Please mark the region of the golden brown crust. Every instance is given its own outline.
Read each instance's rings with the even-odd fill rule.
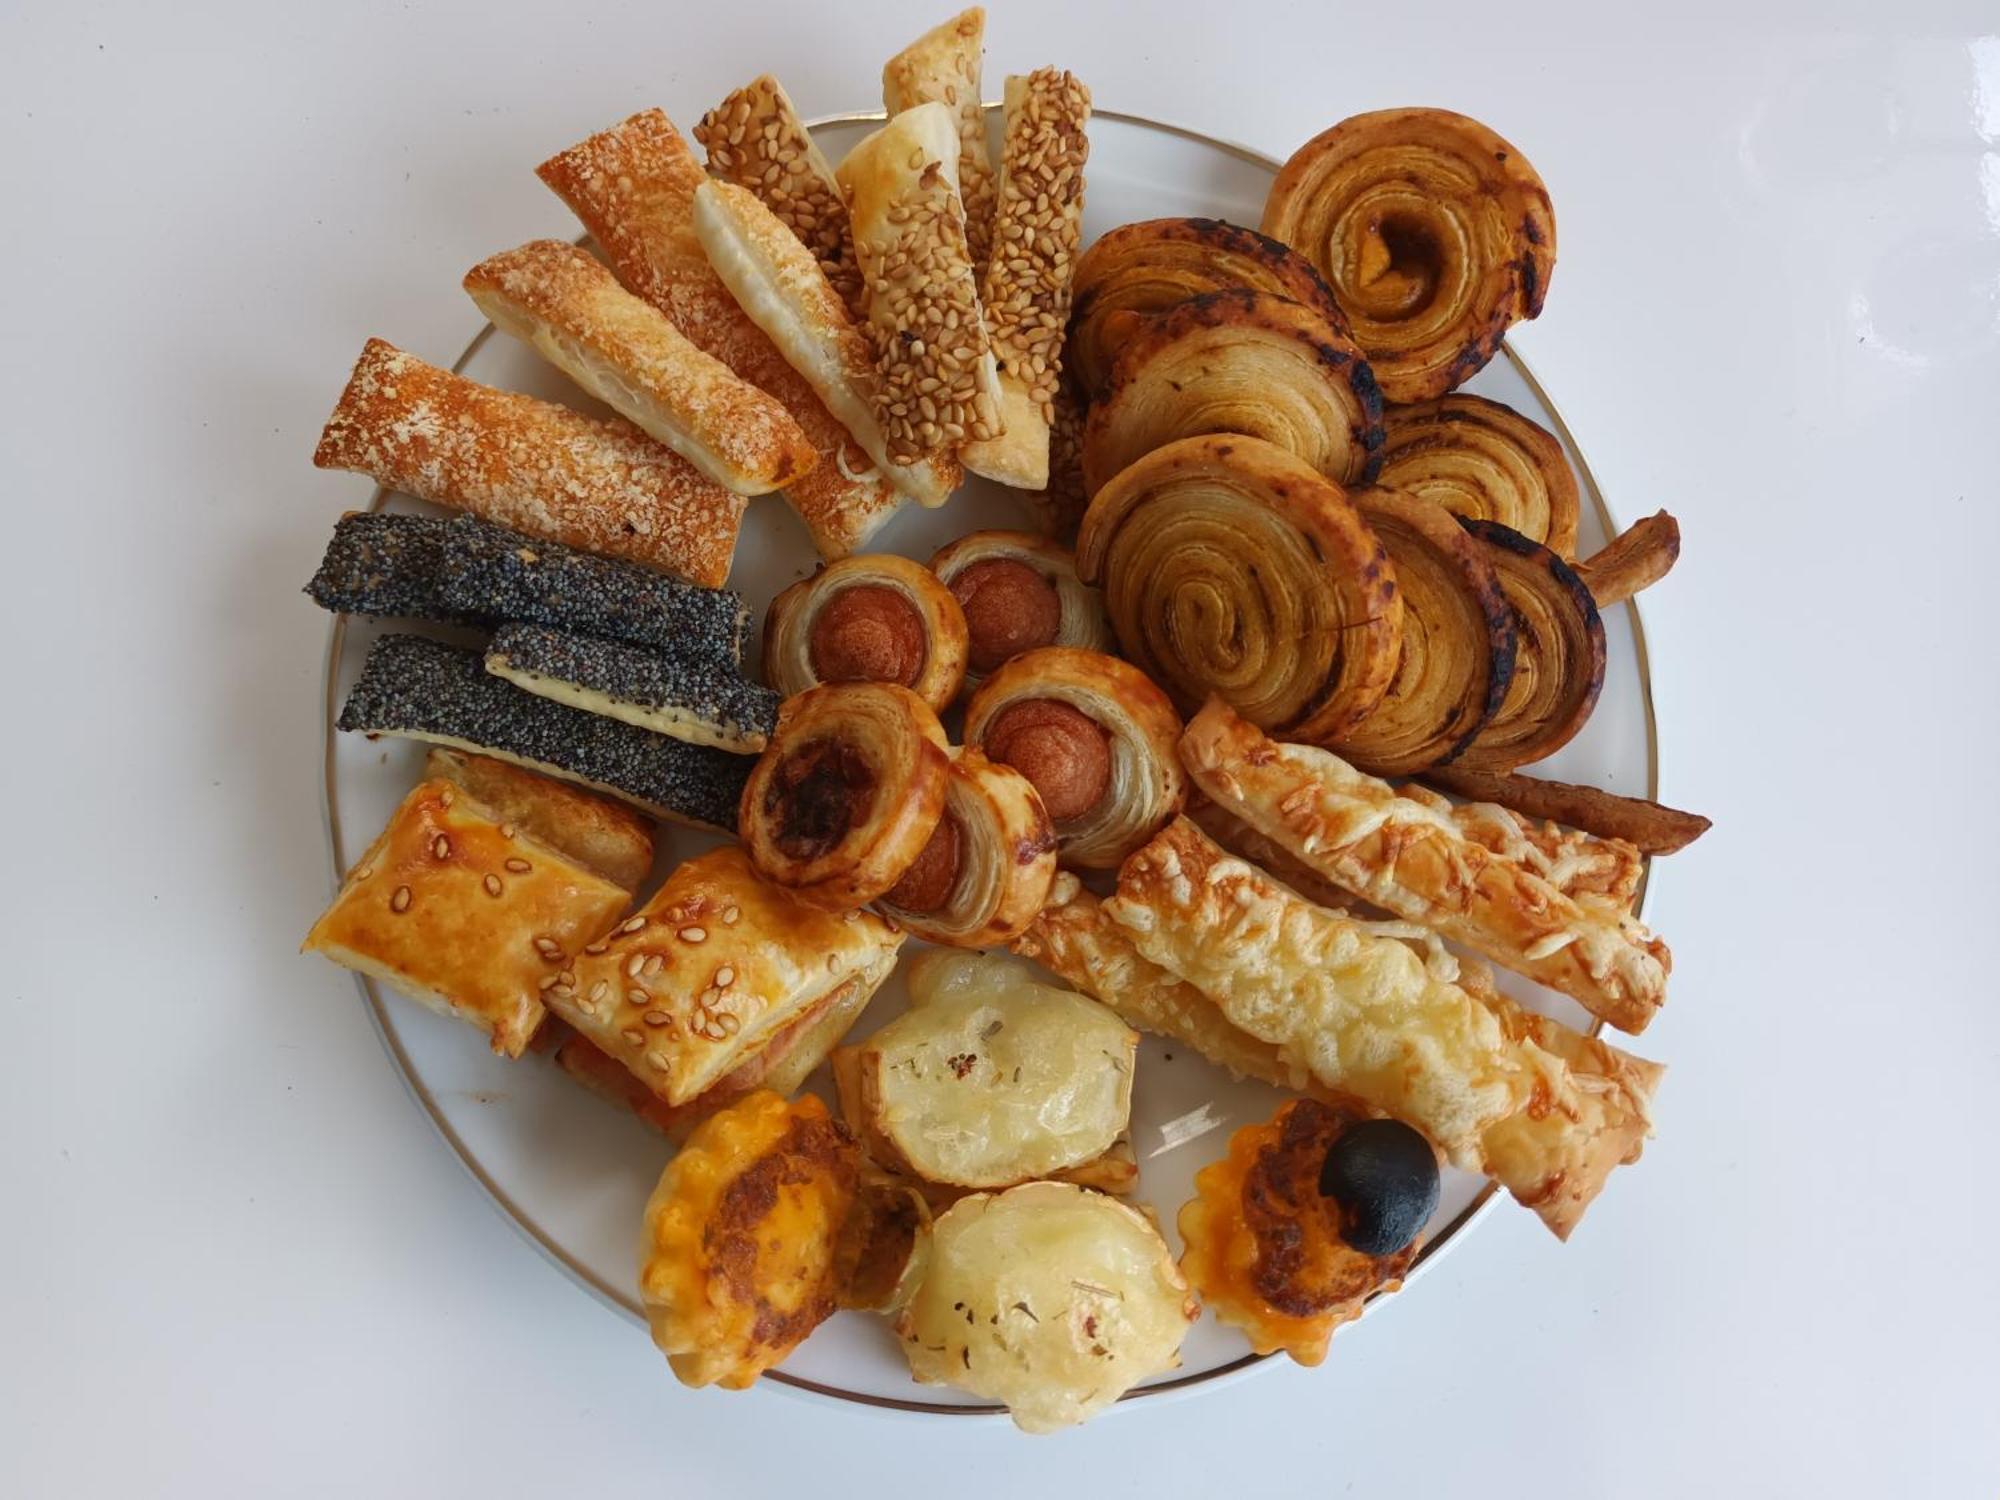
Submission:
[[[976,687],[983,677],[1024,651],[1056,644],[1106,652],[1114,641],[1099,595],[1078,578],[1073,554],[1053,542],[1028,533],[993,530],[967,533],[937,552],[928,565],[959,601],[969,625],[967,685]],[[1030,571],[1034,578],[1025,578],[1009,569]]]
[[[425,776],[448,780],[489,810],[500,823],[514,826],[630,892],[635,892],[651,870],[654,852],[653,827],[649,820],[622,804],[492,757],[432,746],[426,755]]]
[[[1633,524],[1589,558],[1577,565],[1576,571],[1601,609],[1623,602],[1664,578],[1677,561],[1680,550],[1680,529],[1674,516],[1662,510]]]
[[[922,564],[896,554],[865,554],[842,559],[784,590],[773,602],[766,617],[763,659],[766,677],[775,690],[790,697],[826,682],[884,681],[909,688],[937,712],[952,701],[964,680],[969,643],[966,619],[956,597]]]
[[[1082,400],[1076,395],[1068,378],[1058,386],[1050,427],[1049,478],[1044,488],[1024,495],[1039,530],[1051,540],[1063,546],[1072,546],[1089,500],[1083,484],[1082,438],[1086,415]]]
[[[576,864],[531,835],[503,824],[444,779],[421,782],[405,799],[305,938],[303,948],[385,983],[437,1011],[469,1022],[488,1034],[495,1052],[517,1058],[544,1019],[543,997],[579,946],[626,907],[630,892]]]
[[[892,116],[927,102],[938,101],[950,110],[957,143],[955,170],[964,208],[966,239],[976,269],[983,274],[989,255],[995,212],[996,184],[990,157],[981,88],[984,8],[974,6],[927,32],[886,63],[883,72],[884,106]]]
[[[1292,854],[1284,845],[1266,835],[1221,804],[1208,799],[1197,784],[1192,798],[1199,797],[1199,806],[1191,805],[1186,816],[1221,848],[1251,864],[1257,866],[1312,903],[1366,921],[1386,920],[1390,914],[1332,882]]]
[[[978,748],[961,748],[952,761],[939,830],[952,829],[949,876],[919,893],[898,885],[883,899],[882,910],[903,929],[926,941],[967,949],[1001,946],[1017,936],[1041,909],[1056,873],[1056,834],[1034,785],[1016,770],[990,761]]]
[[[1579,511],[1577,480],[1556,437],[1503,404],[1462,391],[1430,401],[1385,409],[1379,481],[1436,503],[1458,515],[1500,522],[1567,558],[1574,554]]]
[[[1642,799],[1624,797],[1596,788],[1520,775],[1473,772],[1456,765],[1425,772],[1427,780],[1477,803],[1492,803],[1529,818],[1553,820],[1607,840],[1621,840],[1645,855],[1668,855],[1686,846],[1712,826],[1710,819]]]
[[[710,588],[726,582],[745,500],[705,478],[684,459],[623,420],[599,420],[532,397],[496,390],[427,363],[379,339],[369,339],[321,437],[314,458],[316,466],[365,472],[387,487],[475,514],[522,532],[668,571]]]

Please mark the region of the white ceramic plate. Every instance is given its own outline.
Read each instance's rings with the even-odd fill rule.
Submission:
[[[511,1063],[491,1055],[472,1031],[359,981],[392,1061],[440,1133],[504,1213],[559,1266],[611,1307],[643,1325],[636,1294],[636,1244],[644,1200],[672,1150],[663,1140],[534,1058]],[[1125,222],[1169,215],[1206,215],[1254,226],[1277,163],[1252,151],[1132,117],[1100,112],[1092,122],[1085,241]],[[1238,1083],[1181,1047],[1145,1038],[1135,1084],[1131,1134],[1142,1166],[1140,1194],[1178,1250],[1174,1219],[1200,1167],[1220,1155],[1231,1130],[1270,1116],[1282,1096],[1260,1085]],[[327,797],[335,873],[362,851],[418,776],[424,746],[333,733],[331,720],[379,627],[359,620],[334,625],[328,667]],[[1586,729],[1540,772],[1649,796],[1657,777],[1643,638],[1634,607],[1606,613],[1608,661],[1603,695]],[[915,1385],[883,1319],[843,1312],[821,1328],[769,1379],[825,1397],[926,1413],[965,1415],[998,1410],[948,1390]],[[768,496],[749,507],[731,580],[759,614],[780,589],[811,571],[816,560],[805,532],[780,497]],[[872,548],[927,559],[941,544],[972,529],[1028,525],[1028,511],[1010,492],[977,480],[940,511],[909,507],[878,534]],[[529,349],[488,329],[464,353],[457,367],[480,382],[597,409]],[[1185,1342],[1182,1369],[1134,1394],[1198,1388],[1259,1366],[1238,1334],[1205,1317]],[[1570,441],[1566,427],[1524,364],[1508,349],[1468,387],[1512,406]],[[1418,1270],[1462,1237],[1494,1195],[1482,1180],[1449,1170]],[[1607,538],[1610,519],[1587,469],[1569,446],[1585,492],[1578,553],[1586,556]],[[823,121],[814,130],[835,161],[872,125],[868,116]],[[900,978],[890,980],[849,1037],[858,1040],[901,1011],[906,1002]],[[1538,1009],[1580,1026],[1590,1020],[1573,1002],[1520,981],[1507,988]],[[715,840],[675,829],[662,839],[662,870]],[[375,503],[420,509],[414,501],[377,494]]]

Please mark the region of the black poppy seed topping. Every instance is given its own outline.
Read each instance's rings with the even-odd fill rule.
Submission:
[[[563,682],[585,692],[645,709],[679,711],[726,738],[739,740],[748,735],[767,737],[775,730],[781,695],[745,679],[739,671],[714,666],[708,659],[669,655],[649,648],[533,625],[513,624],[498,631],[489,650],[489,665],[499,658],[509,669]]]
[[[351,513],[339,520],[318,568],[304,592],[326,610],[380,618],[424,619],[453,624],[477,624],[485,622],[446,603],[440,585],[447,524],[443,519],[375,513]]]
[[[620,794],[662,815],[698,825],[733,832],[738,801],[753,761],[726,751],[688,743],[532,695],[485,671],[483,652],[409,634],[389,634],[374,642],[337,723],[341,730],[465,744],[526,763],[536,769]]]

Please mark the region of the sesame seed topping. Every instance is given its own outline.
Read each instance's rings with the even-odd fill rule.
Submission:
[[[625,992],[625,998],[627,1002],[635,1006],[644,1007],[651,1003],[652,997],[643,989],[632,987]]]
[[[406,911],[411,904],[412,896],[411,888],[407,885],[398,886],[392,896],[390,902],[391,910],[398,913]]]
[[[647,924],[647,918],[642,915],[632,917],[626,921],[616,930],[619,935],[628,935],[641,931]]]
[[[498,830],[501,837],[507,840],[512,840],[515,835],[515,831],[514,826],[510,823],[501,823]]]
[[[621,1030],[621,1037],[627,1044],[636,1048],[645,1046],[648,1037],[640,1027],[628,1027]]]
[[[681,939],[691,944],[698,944],[705,941],[707,934],[704,927],[697,925],[689,925],[680,929],[677,935]]]
[[[722,915],[722,920],[725,925],[734,925],[740,918],[741,914],[739,906],[731,905],[725,909]]]
[[[490,872],[483,877],[482,885],[486,893],[491,897],[497,897],[501,896],[503,889],[502,883],[498,877]]]
[[[588,994],[588,999],[594,1003],[602,1000],[610,994],[610,985],[608,981],[600,979],[594,982]]]
[[[504,863],[504,867],[510,872],[517,874],[526,874],[531,872],[533,867],[529,861],[518,857],[510,857]]]
[[[448,859],[451,853],[451,846],[448,838],[440,833],[432,842],[431,851],[436,858],[440,860]]]
[[[655,1070],[664,1073],[671,1072],[671,1063],[665,1054],[658,1052],[652,1052],[645,1055],[645,1062]]]
[[[715,1021],[720,1030],[727,1035],[734,1036],[740,1031],[741,1022],[739,1017],[732,1012],[724,1011],[716,1014]]]
[[[657,1027],[668,1024],[671,1020],[670,1014],[662,1010],[655,1009],[645,1012],[643,1019],[647,1025]]]
[[[635,952],[629,956],[624,967],[624,972],[628,978],[638,978],[645,966],[646,954]]]
[[[733,967],[725,965],[716,971],[713,982],[718,989],[727,989],[733,984],[736,976]]]

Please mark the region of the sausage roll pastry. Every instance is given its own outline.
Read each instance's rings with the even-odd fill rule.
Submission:
[[[706,177],[666,114],[649,109],[561,153],[536,169],[542,180],[574,211],[626,287],[664,313],[687,338],[747,381],[775,396],[794,417],[820,456],[815,467],[783,491],[824,556],[839,557],[859,547],[903,504],[903,497],[871,466],[867,456],[732,296],[707,261],[694,227],[692,202]]]
[[[1572,997],[1593,1013],[1630,1034],[1642,1031],[1665,1000],[1671,957],[1665,945],[1622,909],[1600,901],[1574,901],[1529,860],[1511,858],[1469,835],[1457,816],[1410,798],[1321,748],[1276,743],[1216,700],[1191,721],[1180,749],[1190,775],[1203,792],[1326,878],[1406,920],[1419,923],[1507,968]]]
[[[634,893],[651,871],[655,849],[652,822],[621,804],[498,759],[435,746],[425,756],[425,777],[449,781],[500,821],[561,851],[566,857]]]
[[[1416,1258],[1421,1216],[1402,1245],[1380,1249],[1382,1221],[1425,1203],[1419,1188],[1428,1184],[1428,1205],[1435,1206],[1440,1182],[1432,1149],[1419,1134],[1390,1120],[1364,1124],[1359,1117],[1310,1099],[1285,1103],[1271,1122],[1244,1126],[1233,1134],[1225,1156],[1196,1174],[1196,1194],[1177,1216],[1185,1251],[1180,1266],[1204,1304],[1221,1322],[1241,1328],[1260,1356],[1282,1350],[1303,1366],[1318,1366],[1337,1327],[1359,1317],[1368,1298],[1397,1289]],[[1392,1151],[1368,1150],[1367,1137],[1384,1129],[1405,1132],[1420,1158],[1413,1169],[1399,1170]],[[1345,1177],[1362,1178],[1358,1215],[1326,1190],[1329,1174],[1342,1189]],[[1340,1171],[1354,1158],[1361,1171]]]
[[[964,204],[965,238],[975,267],[982,273],[989,258],[996,194],[981,87],[985,10],[975,5],[923,35],[884,65],[883,77],[884,104],[891,117],[935,100],[947,108],[957,147],[950,157],[956,184]]]
[[[315,466],[367,473],[386,487],[478,515],[548,540],[641,563],[716,588],[728,577],[745,500],[705,478],[684,459],[622,420],[599,420],[532,397],[496,390],[427,363],[377,338],[369,340],[318,443]]]
[[[1185,438],[1145,455],[1096,494],[1079,535],[1076,564],[1083,581],[1102,585],[1108,614],[1126,655],[1190,713],[1211,695],[1221,695],[1253,721],[1313,741],[1334,738],[1361,722],[1381,701],[1394,675],[1400,649],[1404,605],[1382,545],[1341,488],[1291,453],[1255,438],[1213,435]]]
[[[1378,930],[1307,902],[1264,873],[1224,852],[1183,819],[1127,862],[1106,912],[1146,958],[1207,994],[1233,1023],[1308,1068],[1320,1085],[1421,1130],[1450,1163],[1490,1175],[1565,1238],[1615,1166],[1636,1159],[1650,1128],[1650,1100],[1660,1069],[1457,981],[1458,964],[1439,944],[1427,959],[1401,939],[1421,929]]]
[[[1306,253],[1326,277],[1390,402],[1427,401],[1454,389],[1488,363],[1511,324],[1540,314],[1556,258],[1555,222],[1548,193],[1539,176],[1519,151],[1477,120],[1439,109],[1402,108],[1353,116],[1310,140],[1288,160],[1271,187],[1260,229]]]
[[[466,1020],[489,1035],[494,1052],[517,1058],[545,1017],[543,995],[578,948],[628,906],[628,890],[567,858],[553,846],[500,821],[448,781],[433,779],[415,787],[344,881],[339,893],[308,934],[302,947],[378,980],[444,1015]]]
[[[926,104],[904,111],[854,147],[836,174],[849,203],[857,253],[865,275],[866,328],[878,370],[877,411],[893,462],[908,465],[1002,433],[997,367],[980,305],[975,267],[967,252],[950,115],[944,104]]]
[[[482,652],[412,635],[392,634],[376,639],[342,708],[336,727],[373,736],[388,734],[485,754],[616,796],[662,818],[725,832],[732,830],[748,764],[743,758],[711,747],[693,745],[521,691],[485,670]]]
[[[1099,595],[1078,579],[1073,556],[1060,546],[1027,533],[1003,531],[970,532],[938,551],[929,566],[960,603],[968,630],[967,683],[975,687],[984,677],[1025,651],[1056,645],[1103,651],[1113,649],[1112,635]]]
[[[1371,477],[1382,438],[1381,399],[1367,362],[1356,347],[1308,306],[1259,292],[1231,287],[1199,296],[1154,317],[1123,344],[1105,389],[1087,417],[1082,451],[1086,490],[1093,495],[1132,461],[1177,439],[1205,433],[1236,433],[1264,440],[1296,455],[1333,481],[1348,486]]]
[[[753,193],[814,257],[823,275],[849,312],[858,318],[862,311],[862,278],[854,252],[848,212],[831,165],[811,135],[779,81],[765,73],[729,95],[693,128],[692,135],[705,148],[710,175]]]
[[[852,1140],[819,1099],[810,1095],[791,1102],[762,1090],[706,1120],[666,1167],[646,1207],[640,1290],[655,1341],[684,1385],[748,1389],[762,1372],[778,1364],[836,1309],[835,1260],[842,1229],[857,1197],[860,1161]]]
[[[932,454],[909,464],[895,462],[877,414],[879,380],[870,343],[807,249],[774,213],[749,192],[726,182],[703,183],[694,199],[695,227],[711,264],[743,308],[784,355],[897,490],[932,508],[942,505],[963,479],[962,465],[950,454]]]
[[[1463,392],[1384,411],[1379,481],[1436,503],[1457,515],[1499,522],[1569,559],[1574,555],[1579,513],[1577,481],[1555,436],[1501,403]]]
[[[998,1194],[975,1194],[956,1203],[933,1225],[929,1268],[894,1325],[918,1382],[948,1385],[1004,1402],[1017,1428],[1035,1433],[1059,1430],[1097,1414],[1141,1381],[1178,1366],[1180,1347],[1200,1308],[1154,1224],[1131,1207],[1073,1184],[1035,1181]]]
[[[766,617],[763,659],[766,677],[781,694],[789,697],[821,683],[889,682],[909,689],[939,712],[955,697],[964,678],[968,649],[966,618],[955,596],[923,565],[895,554],[868,554],[842,559],[784,590],[772,603]]]
[[[961,453],[968,468],[996,482],[1027,491],[1041,491],[1049,482],[1051,428],[1069,310],[1073,267],[1080,244],[1090,94],[1069,72],[1045,68],[1007,80],[1003,150],[991,259],[985,263],[982,302],[1000,374],[1001,436],[969,443]]]
[[[1712,827],[1710,819],[1639,798],[1624,797],[1592,787],[1519,775],[1469,771],[1456,765],[1425,772],[1426,778],[1446,790],[1481,804],[1494,804],[1526,819],[1550,819],[1603,840],[1631,845],[1640,854],[1659,855],[1677,852]]]
[[[885,896],[923,854],[944,810],[948,778],[948,742],[934,712],[914,693],[898,685],[867,683],[819,686],[790,699],[781,708],[777,730],[743,788],[738,832],[759,873],[808,905],[836,912],[850,911]]]
[[[904,929],[927,941],[964,949],[1000,946],[1017,936],[1040,910],[1056,872],[1056,835],[1034,785],[1020,771],[992,762],[976,748],[956,751],[947,778],[943,813],[921,853],[879,902],[882,911]]]
[[[776,723],[779,695],[699,656],[691,658],[646,647],[527,624],[503,625],[486,649],[486,670],[532,694],[698,745],[707,745],[741,754],[760,753]]]
[[[992,760],[1021,772],[1034,786],[1055,827],[1062,862],[1085,868],[1111,868],[1160,829],[1185,803],[1186,785],[1176,751],[1181,724],[1166,696],[1139,670],[1111,656],[1072,647],[1047,647],[1013,658],[979,688],[967,704],[964,740]]]
[[[859,913],[851,920],[816,909],[756,876],[742,850],[730,845],[686,861],[632,917],[604,927],[561,972],[543,999],[573,1029],[620,1062],[656,1096],[677,1107],[697,1098],[852,979],[872,991],[893,967],[903,937],[878,918]]]

